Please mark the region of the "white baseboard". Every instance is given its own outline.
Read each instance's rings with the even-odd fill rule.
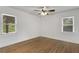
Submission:
[[[11,45],[24,41],[29,40],[33,38],[40,37],[38,35],[36,36],[26,37],[22,39],[12,42],[6,43],[8,44],[0,45],[0,48],[5,47]]]
[[[59,40],[67,42],[76,43],[74,44],[79,44],[79,41],[76,41],[65,39],[66,38],[62,39],[64,38],[55,37],[47,35],[42,35],[42,37],[45,37],[53,39]]]

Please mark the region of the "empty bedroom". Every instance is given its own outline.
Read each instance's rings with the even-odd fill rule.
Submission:
[[[79,7],[77,6],[0,6],[0,53],[79,53]]]

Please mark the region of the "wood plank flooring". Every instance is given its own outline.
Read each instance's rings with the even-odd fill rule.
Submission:
[[[11,45],[6,47],[0,48],[0,53],[79,53],[79,44],[69,43],[71,42],[66,42],[58,40],[48,38],[42,37],[39,37],[29,40],[18,43]]]

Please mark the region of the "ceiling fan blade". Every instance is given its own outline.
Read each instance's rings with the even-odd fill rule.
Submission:
[[[55,12],[55,10],[53,9],[51,10],[47,10],[50,12]]]
[[[33,10],[36,11],[41,11],[39,10]]]

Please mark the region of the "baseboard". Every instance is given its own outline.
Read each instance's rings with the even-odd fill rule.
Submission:
[[[27,38],[27,37],[24,38],[20,40],[13,42],[6,44],[0,46],[0,48],[1,48],[11,45],[24,41],[29,40],[34,38],[41,37],[37,35],[38,36],[32,36]]]
[[[50,36],[46,35],[42,35],[42,37],[44,37],[52,39],[60,40],[65,42],[76,43],[74,44],[79,44],[79,42],[75,42],[74,40],[74,42],[71,40],[72,41],[68,40],[64,39],[66,38],[62,39],[61,39],[57,37]]]

